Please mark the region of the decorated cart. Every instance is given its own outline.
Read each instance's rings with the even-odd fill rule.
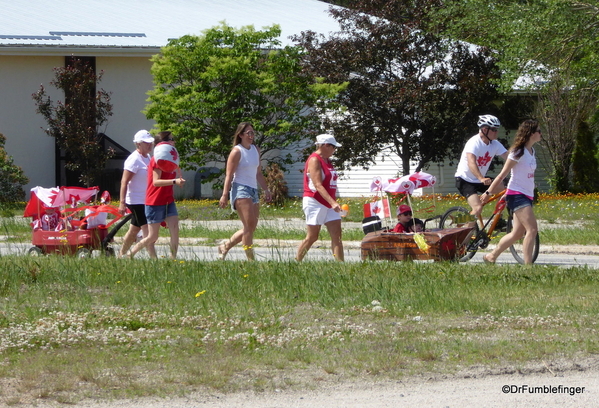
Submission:
[[[376,194],[372,203],[367,203],[364,208],[363,228],[365,235],[361,243],[361,259],[366,260],[389,260],[393,261],[414,260],[420,260],[451,261],[459,259],[465,253],[467,244],[475,231],[473,222],[466,222],[453,228],[444,229],[438,228],[440,216],[435,216],[425,220],[423,232],[407,233],[390,232],[391,228],[384,223],[393,223],[387,193],[404,194],[411,208],[410,197],[416,189],[424,187],[434,186],[436,181],[434,176],[423,172],[418,172],[396,179],[383,180],[379,177],[375,177],[371,184],[371,190]]]
[[[36,187],[31,190],[31,197],[25,209],[23,217],[32,217],[32,246],[27,252],[31,255],[53,254],[70,255],[75,255],[79,257],[90,257],[93,250],[99,250],[105,255],[114,256],[114,251],[110,245],[115,234],[121,226],[130,219],[130,215],[123,217],[116,207],[110,205],[110,196],[106,191],[102,195],[101,204],[97,205],[90,204],[99,192],[98,187],[85,188],[77,187],[60,187],[48,188]]]

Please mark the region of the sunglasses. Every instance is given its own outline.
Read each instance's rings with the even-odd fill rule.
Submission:
[[[497,128],[490,127],[489,130],[493,132],[498,132],[499,129]]]
[[[324,145],[331,147],[333,147],[335,149],[338,147],[332,144],[327,143]]]
[[[401,213],[401,215],[410,216],[412,216],[412,212],[403,212],[405,213]]]

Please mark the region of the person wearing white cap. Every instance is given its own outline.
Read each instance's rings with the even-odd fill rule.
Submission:
[[[141,229],[143,237],[148,236],[148,228],[145,213],[145,202],[147,182],[147,172],[150,159],[149,155],[152,150],[154,142],[154,137],[146,130],[140,130],[135,135],[133,141],[137,149],[125,160],[123,173],[120,188],[120,197],[119,212],[124,215],[128,208],[131,212],[132,216],[129,229],[123,239],[123,243],[120,252],[122,258],[127,252],[136,239]],[[147,246],[147,250],[151,257],[156,257],[154,245]]]
[[[334,154],[336,148],[341,146],[332,135],[322,134],[316,137],[317,150],[309,156],[305,164],[304,177],[303,210],[306,218],[307,234],[305,238],[299,245],[296,260],[301,261],[318,238],[322,225],[326,226],[330,236],[333,255],[337,261],[344,261],[341,224],[341,208],[336,199],[338,174],[333,167],[330,157]]]
[[[179,221],[178,212],[175,201],[174,190],[175,186],[183,187],[187,181],[180,175],[180,168],[171,166],[167,163],[161,165],[155,156],[149,161],[145,200],[145,214],[148,226],[148,235],[136,244],[127,254],[131,259],[142,249],[155,244],[159,237],[160,226],[164,224],[168,227],[170,236],[169,244],[170,248],[170,259],[175,260],[177,255],[179,243]],[[157,148],[166,145],[175,146],[174,137],[170,131],[162,131],[157,134]],[[151,258],[156,259],[156,254],[151,254]],[[175,148],[174,153],[178,155]]]

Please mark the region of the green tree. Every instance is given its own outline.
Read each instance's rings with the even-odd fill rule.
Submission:
[[[516,89],[520,91],[525,90],[539,96],[537,114],[545,131],[542,143],[547,149],[550,155],[552,169],[551,182],[555,191],[569,191],[572,187],[572,177],[573,153],[577,143],[577,130],[582,122],[587,121],[597,109],[596,95],[599,72],[596,68],[599,54],[599,8],[594,4],[569,0],[530,0],[524,1],[484,0],[452,1],[446,2],[446,8],[434,10],[437,17],[431,25],[444,34],[490,47],[498,51],[498,64],[503,70],[502,89],[507,91]]]
[[[595,134],[587,122],[580,122],[578,127],[576,145],[572,159],[573,182],[572,180],[573,191],[582,193],[599,192],[599,162],[597,158],[598,151]]]
[[[29,182],[29,180],[24,174],[23,170],[13,162],[13,158],[7,154],[4,147],[6,142],[6,137],[0,133],[0,203],[11,203],[21,201],[23,201],[25,197],[23,186]]]
[[[243,121],[251,122],[256,132],[255,143],[269,161],[292,162],[297,158],[290,155],[283,157],[277,152],[319,131],[319,118],[311,107],[328,104],[345,85],[326,84],[310,75],[300,64],[302,53],[298,47],[282,46],[278,38],[282,30],[276,25],[259,32],[250,26],[237,29],[223,24],[205,31],[202,36],[185,36],[171,41],[153,60],[154,89],[149,92],[150,102],[145,111],[147,117],[156,121],[158,128],[171,130],[175,134],[183,168],[195,169],[209,162],[225,162],[231,149],[232,136],[237,125]],[[277,154],[268,155],[270,151]]]
[[[568,77],[562,75],[558,72],[552,76],[550,81],[542,87],[536,108],[536,116],[539,120],[544,132],[541,144],[546,147],[550,157],[552,169],[550,181],[554,190],[558,192],[570,191],[572,187],[571,171],[574,158],[573,154],[577,144],[577,137],[582,123],[589,120],[597,103],[596,95],[594,89],[573,86]]]
[[[55,79],[50,84],[63,91],[65,96],[64,102],[58,101],[54,103],[47,94],[43,86],[32,96],[37,106],[36,112],[40,113],[49,125],[45,131],[48,135],[55,138],[59,147],[67,152],[68,158],[66,168],[78,172],[80,176],[80,182],[89,187],[94,185],[105,166],[106,162],[112,155],[113,151],[105,151],[100,143],[101,136],[98,131],[101,125],[106,122],[108,117],[112,115],[112,107],[109,93],[103,90],[96,91],[96,84],[100,82],[103,73],[96,74],[91,66],[86,62],[74,58],[72,64],[66,67],[55,68]]]
[[[459,155],[466,137],[475,133],[477,115],[496,112],[498,108],[491,104],[498,95],[494,82],[501,76],[490,50],[455,41],[450,41],[423,30],[427,26],[430,10],[442,5],[440,1],[426,0],[407,2],[400,0],[363,0],[352,5],[353,9],[329,9],[330,14],[340,22],[341,31],[327,37],[309,31],[294,38],[306,51],[306,66],[329,82],[349,82],[349,86],[338,98],[344,109],[327,115],[324,124],[344,146],[336,152],[337,161],[350,165],[370,166],[378,152],[386,148],[392,149],[402,159],[402,173],[407,175],[413,162],[417,162],[417,171],[432,162],[439,162]]]
[[[599,79],[596,68],[599,43],[596,39],[599,32],[598,15],[595,7],[572,0],[529,0],[525,1],[485,0],[450,0],[445,2],[445,7],[432,10],[434,18],[430,20],[429,30],[435,30],[443,35],[492,48],[498,53],[498,63],[503,71],[502,83],[504,91],[511,91],[516,86],[520,88],[527,86],[534,88],[557,69],[566,69],[571,77],[586,84]],[[525,82],[517,83],[518,78],[528,78]]]

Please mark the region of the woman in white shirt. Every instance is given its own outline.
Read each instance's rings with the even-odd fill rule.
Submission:
[[[145,213],[145,203],[147,184],[147,171],[150,160],[150,153],[153,147],[154,139],[148,131],[144,130],[140,130],[135,134],[133,142],[135,143],[136,149],[126,160],[124,164],[124,169],[121,181],[119,210],[121,214],[125,214],[128,207],[133,215],[131,219],[130,227],[123,239],[123,243],[120,252],[121,258],[125,255],[131,246],[136,240],[138,234],[141,229],[143,237],[148,236],[148,228]],[[154,259],[156,256],[155,248],[153,244],[147,247],[148,252]]]
[[[512,173],[506,191],[506,198],[507,206],[513,214],[513,229],[500,240],[495,249],[482,258],[487,263],[494,263],[499,255],[516,241],[524,237],[523,244],[523,252],[525,264],[531,264],[535,238],[538,232],[537,220],[532,209],[535,188],[534,175],[536,168],[536,160],[533,145],[541,140],[541,132],[538,121],[530,119],[525,121],[519,126],[513,144],[510,149],[508,157],[501,172],[494,180],[486,192],[479,197],[484,204],[492,194],[501,190],[500,185],[507,174]]]
[[[220,244],[218,248],[219,258],[224,259],[230,248],[241,242],[248,260],[254,260],[253,235],[258,223],[259,213],[259,203],[258,184],[264,189],[266,201],[271,201],[271,196],[260,163],[260,152],[254,144],[255,131],[249,122],[242,122],[238,126],[233,137],[233,148],[227,160],[226,171],[223,193],[219,202],[220,208],[225,208],[230,198],[232,210],[237,211],[243,227],[232,235],[230,239]]]

